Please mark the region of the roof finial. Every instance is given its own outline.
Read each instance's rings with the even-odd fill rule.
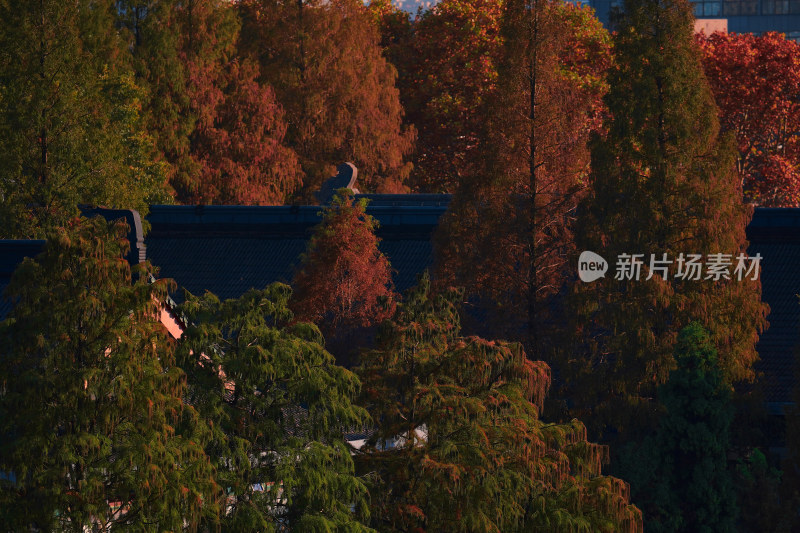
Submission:
[[[315,195],[321,205],[329,204],[334,194],[338,189],[343,188],[351,189],[354,193],[358,194],[359,192],[355,187],[358,169],[350,162],[339,164],[337,170],[337,174],[324,182],[320,190]]]

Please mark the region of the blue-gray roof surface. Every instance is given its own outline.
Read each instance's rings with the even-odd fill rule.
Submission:
[[[174,279],[179,286],[194,294],[202,294],[207,290],[224,299],[237,297],[250,288],[262,288],[275,281],[290,283],[315,225],[320,221],[320,206],[283,206],[261,207],[226,206],[152,206],[148,218],[151,228],[145,240],[148,259],[160,269],[159,276]],[[365,195],[370,201],[366,211],[379,222],[380,250],[387,256],[393,268],[393,281],[397,290],[403,291],[415,284],[417,275],[433,264],[431,236],[449,202],[448,195]],[[180,301],[183,295],[180,290],[175,296]]]
[[[795,354],[800,336],[800,302],[797,296],[800,292],[800,209],[774,208],[760,208],[755,211],[754,217],[748,228],[748,237],[750,241],[749,254],[753,257],[757,252],[762,255],[761,266],[762,300],[769,304],[770,312],[768,316],[769,328],[762,334],[757,347],[760,359],[755,368],[764,373],[764,391],[768,402],[775,404],[784,404],[792,401],[792,390],[795,379]]]
[[[160,276],[173,278],[182,287],[197,295],[209,289],[222,299],[237,297],[252,287],[261,288],[275,281],[290,282],[313,228],[319,221],[319,206],[248,207],[236,206],[152,206],[149,217],[151,230],[146,239],[146,257],[160,269]],[[748,230],[751,255],[762,254],[762,298],[770,305],[769,328],[761,337],[757,348],[761,358],[756,369],[764,373],[766,400],[775,406],[792,401],[795,352],[800,336],[800,209],[757,208]],[[417,275],[432,264],[431,236],[449,201],[447,195],[373,195],[367,212],[379,220],[380,249],[388,256],[394,270],[393,277],[397,289],[402,291],[415,284]],[[16,266],[27,256],[33,257],[42,249],[43,241],[0,241],[0,291],[4,291]],[[10,311],[10,303],[0,297],[0,320]]]

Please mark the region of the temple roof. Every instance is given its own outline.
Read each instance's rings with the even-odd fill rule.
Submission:
[[[152,206],[148,218],[151,228],[141,249],[128,260],[137,261],[142,253],[160,269],[160,277],[174,278],[179,286],[197,295],[209,290],[223,299],[237,297],[252,287],[261,288],[275,281],[289,282],[313,228],[320,220],[320,206],[283,206],[261,207],[227,206]],[[749,255],[761,254],[762,299],[770,305],[769,328],[760,338],[758,349],[761,359],[756,369],[764,373],[766,400],[776,409],[792,400],[795,349],[800,336],[800,209],[757,208],[747,231],[750,242]],[[449,202],[449,195],[358,195],[370,199],[367,212],[379,221],[380,248],[390,259],[396,289],[403,291],[415,284],[417,276],[433,263],[431,236]],[[4,290],[16,265],[41,251],[44,241],[0,241],[0,291]],[[0,298],[0,320],[10,311],[10,303]],[[120,211],[97,212],[109,219],[120,216]],[[183,298],[180,289],[175,295],[176,299]]]

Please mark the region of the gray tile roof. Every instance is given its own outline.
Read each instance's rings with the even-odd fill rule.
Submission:
[[[760,253],[762,257],[761,266],[762,299],[770,305],[769,328],[761,336],[757,348],[761,360],[757,364],[756,369],[764,373],[764,390],[767,402],[777,405],[792,402],[792,389],[794,381],[795,354],[800,338],[800,263],[800,209],[774,208],[758,208],[748,229],[748,237],[750,241],[749,255]]]
[[[146,257],[160,269],[160,277],[169,277],[194,294],[210,290],[223,299],[237,297],[252,287],[261,288],[275,281],[289,282],[304,250],[312,229],[319,220],[319,206],[248,207],[236,206],[152,206],[149,217],[151,230],[146,239]],[[774,209],[758,208],[748,229],[751,256],[759,252],[763,257],[761,274],[763,299],[770,304],[769,328],[761,337],[758,348],[761,359],[756,368],[763,373],[767,400],[774,406],[792,401],[795,350],[800,339],[800,215],[800,209]],[[395,285],[400,292],[415,284],[417,275],[432,264],[431,235],[450,199],[447,195],[370,195],[369,213],[379,220],[380,247],[392,264]],[[27,256],[35,256],[42,248],[44,241],[0,241],[0,291],[4,290],[14,269]],[[10,311],[10,302],[0,298],[0,320]]]
[[[245,207],[241,206],[152,206],[148,218],[152,228],[146,238],[147,258],[160,269],[159,276],[175,279],[179,286],[199,295],[209,290],[222,299],[238,297],[250,288],[262,288],[275,281],[290,282],[315,225],[319,222],[320,206]],[[416,284],[416,276],[432,264],[431,236],[449,202],[449,195],[369,195],[368,213],[377,219],[380,225],[377,233],[381,241],[379,247],[388,258],[393,268],[393,282],[400,292]],[[182,294],[177,293],[175,299],[182,300]]]

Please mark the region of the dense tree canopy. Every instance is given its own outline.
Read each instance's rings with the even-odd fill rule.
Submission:
[[[582,207],[575,235],[578,249],[597,252],[609,262],[609,276],[589,284],[576,283],[579,305],[573,309],[581,356],[567,349],[563,368],[569,386],[566,396],[575,401],[576,413],[599,412],[601,416],[589,418],[601,429],[629,427],[642,432],[654,421],[652,399],[656,385],[665,382],[675,363],[672,354],[678,331],[695,319],[708,330],[727,382],[752,378],[757,337],[765,325],[766,306],[760,302],[760,281],[732,275],[740,253],[746,253],[745,228],[753,211],[742,204],[730,138],[721,136],[712,94],[701,69],[700,54],[693,37],[693,15],[687,1],[630,0],[613,43],[617,61],[609,80],[607,134],[592,143],[592,190]],[[729,278],[710,276],[706,265],[699,276],[687,275],[685,261],[689,254],[699,254],[702,266],[712,261],[710,254],[724,254],[731,259]],[[641,254],[642,263],[620,275],[615,272],[623,254]]]
[[[230,3],[217,0],[200,0],[186,3],[166,0],[145,4],[136,0],[128,0],[120,3],[118,20],[131,39],[132,58],[140,83],[147,88],[149,98],[145,107],[148,128],[155,138],[162,158],[168,165],[170,182],[180,202],[191,203],[283,204],[302,183],[297,157],[283,142],[287,127],[284,113],[270,88],[257,83],[258,68],[247,59],[238,57],[236,48],[240,24],[235,10]]]
[[[497,81],[497,66],[502,48],[500,21],[503,10],[501,2],[489,0],[442,0],[415,21],[411,39],[388,48],[401,72],[400,83],[401,97],[407,113],[407,121],[415,125],[418,135],[411,185],[417,191],[430,193],[455,191],[461,181],[475,174],[480,160],[480,146],[485,127],[487,100]],[[402,29],[396,23],[383,31]],[[387,14],[383,20],[391,20]]]
[[[797,98],[800,88],[800,66],[797,61],[800,45],[779,33],[768,32],[760,36],[751,34],[715,33],[707,37],[700,35],[697,39],[703,52],[703,65],[720,112],[720,121],[722,128],[735,134],[738,152],[737,170],[746,199],[757,204],[773,207],[800,207],[800,103]]]
[[[360,371],[364,387],[364,401],[378,426],[357,457],[362,472],[373,474],[372,504],[375,527],[382,531],[457,531],[494,532],[533,531],[641,531],[640,511],[629,503],[626,483],[599,475],[606,449],[586,441],[586,428],[577,420],[564,424],[547,424],[538,418],[551,376],[545,363],[529,361],[520,345],[460,336],[459,318],[455,308],[456,294],[431,296],[429,280],[424,276],[418,287],[409,291],[393,319],[384,323],[376,349],[364,354]]]
[[[256,59],[261,67],[260,81],[271,86],[285,111],[288,124],[286,142],[298,155],[304,173],[303,198],[308,201],[336,166],[344,161],[352,161],[359,170],[359,183],[364,192],[401,192],[411,168],[406,159],[412,147],[414,131],[402,126],[403,113],[395,83],[396,71],[381,54],[377,25],[373,16],[360,0],[242,0],[239,5],[244,23],[240,48],[244,56]]]
[[[528,350],[535,351],[536,324],[546,318],[541,303],[563,286],[565,264],[572,246],[571,226],[575,208],[587,184],[589,152],[586,145],[591,132],[597,129],[605,87],[604,70],[610,64],[608,34],[586,9],[556,1],[518,2],[505,2],[502,26],[503,49],[497,72],[496,89],[491,98],[482,140],[480,167],[460,181],[449,213],[443,218],[437,237],[437,276],[441,283],[466,287],[468,297],[488,314],[486,323],[496,334],[522,341],[528,331]]]
[[[183,401],[187,378],[174,361],[174,344],[157,318],[170,281],[148,282],[152,269],[147,265],[133,271],[124,257],[129,245],[124,224],[108,225],[104,219],[72,219],[66,228],[51,232],[43,253],[34,260],[28,259],[17,270],[6,294],[16,303],[10,316],[0,324],[0,471],[0,528],[7,531],[72,531],[143,530],[144,523],[159,530],[177,530],[198,525],[202,517],[219,513],[218,489],[210,463],[201,447],[209,432],[194,408]]]
[[[354,476],[352,457],[343,437],[345,429],[363,427],[367,421],[366,413],[351,402],[359,390],[359,381],[352,373],[336,365],[332,356],[321,347],[323,340],[317,328],[305,322],[289,326],[293,316],[287,305],[291,294],[289,286],[274,284],[263,290],[252,290],[237,299],[221,302],[209,292],[201,298],[190,298],[181,309],[192,323],[181,338],[178,356],[190,380],[189,398],[212,428],[213,436],[205,448],[216,467],[218,483],[227,490],[226,511],[216,525],[227,531],[286,531],[309,532],[340,531],[369,531],[359,520],[366,517],[366,486]]]
[[[0,4],[0,14],[4,22],[0,32],[0,202],[0,237],[41,237],[76,214],[78,203],[102,204],[111,207],[136,208],[146,212],[148,204],[167,201],[163,170],[153,159],[151,142],[143,130],[138,107],[141,94],[128,71],[114,61],[113,51],[119,44],[118,36],[107,27],[110,17],[102,17],[105,4],[85,1],[68,4],[58,1],[37,1]]]

